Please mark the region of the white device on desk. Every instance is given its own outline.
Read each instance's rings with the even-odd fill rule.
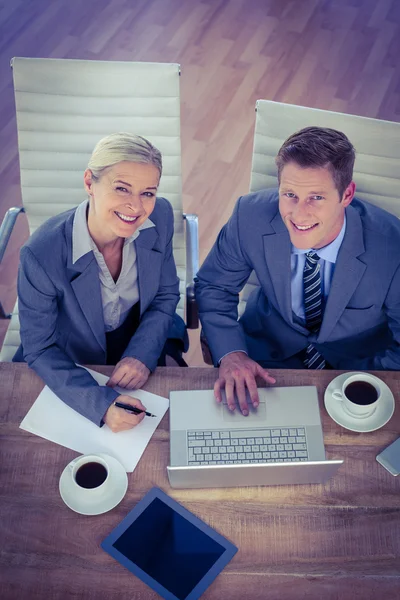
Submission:
[[[386,469],[394,476],[398,476],[400,473],[400,437],[391,444],[379,454],[377,455],[376,460]]]
[[[258,409],[253,409],[249,403],[250,414],[245,418],[237,408],[232,414],[225,403],[217,404],[212,390],[178,391],[170,393],[170,465],[166,468],[171,486],[178,488],[194,488],[323,483],[332,476],[343,462],[342,460],[326,460],[316,386],[291,387],[274,387],[258,389],[260,403]]]

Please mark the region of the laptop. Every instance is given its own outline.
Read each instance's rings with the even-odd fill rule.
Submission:
[[[170,485],[174,488],[195,488],[324,483],[334,475],[343,461],[339,460],[326,460],[316,386],[297,386],[293,387],[271,387],[258,389],[260,404],[255,410],[249,401],[249,416],[243,416],[238,408],[232,413],[228,408],[225,400],[219,405],[215,400],[213,390],[177,391],[170,392],[170,464],[167,468]]]

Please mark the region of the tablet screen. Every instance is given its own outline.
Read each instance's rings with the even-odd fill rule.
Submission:
[[[114,544],[115,548],[180,599],[184,600],[223,553],[224,548],[199,529],[157,498],[143,512],[139,517]]]
[[[103,543],[102,547],[165,598],[175,598],[179,600],[198,598],[232,557],[237,550],[231,543],[160,490],[154,488]],[[150,502],[145,502],[150,493],[154,496]],[[146,503],[144,508],[139,505]]]

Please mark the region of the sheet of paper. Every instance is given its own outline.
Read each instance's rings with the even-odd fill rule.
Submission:
[[[115,389],[122,394],[129,395],[140,399],[149,411],[158,417],[145,417],[139,425],[128,431],[113,433],[106,424],[100,428],[68,406],[53,393],[46,385],[19,426],[22,429],[83,454],[93,454],[104,453],[114,457],[124,466],[127,472],[133,472],[154,432],[169,407],[169,399],[141,390],[127,391],[117,387]],[[107,383],[108,377],[92,370],[87,369],[100,385]]]

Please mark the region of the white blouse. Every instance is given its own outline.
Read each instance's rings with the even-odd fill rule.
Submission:
[[[129,238],[124,240],[122,259],[122,267],[117,281],[115,282],[105,262],[104,258],[91,237],[87,225],[87,212],[88,200],[84,200],[78,207],[75,213],[72,232],[72,261],[73,263],[92,250],[99,268],[99,275],[105,327],[106,332],[117,329],[124,321],[133,305],[139,301],[139,295],[136,248],[133,242],[140,235],[140,231],[156,225],[148,218]]]

